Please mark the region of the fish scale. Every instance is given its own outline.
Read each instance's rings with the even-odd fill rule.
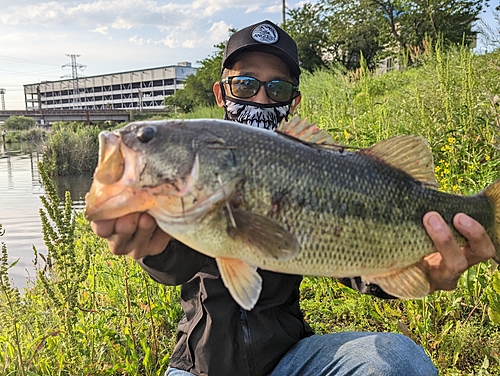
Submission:
[[[260,295],[261,280],[256,268],[292,274],[340,277],[361,276],[367,283],[376,283],[387,293],[404,298],[419,298],[429,293],[428,273],[423,257],[436,251],[422,224],[422,215],[431,210],[439,212],[450,226],[456,213],[463,212],[478,220],[486,229],[496,248],[499,260],[500,183],[496,182],[479,194],[466,197],[436,191],[432,156],[426,140],[417,136],[401,136],[386,140],[366,149],[351,151],[337,145],[322,131],[304,121],[294,118],[274,132],[222,120],[180,120],[133,123],[113,133],[105,132],[99,137],[102,151],[93,184],[87,196],[86,216],[93,220],[111,219],[135,211],[148,211],[165,232],[194,249],[216,259],[223,281],[236,301],[245,309],[252,309]],[[453,229],[456,240],[463,245],[466,240]],[[120,167],[125,171],[120,179]]]

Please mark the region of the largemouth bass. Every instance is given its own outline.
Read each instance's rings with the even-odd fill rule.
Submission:
[[[92,185],[86,197],[86,217],[92,221],[112,219],[134,212],[148,212],[155,218],[160,228],[189,247],[216,259],[222,280],[235,300],[246,310],[252,309],[259,297],[262,280],[255,268],[292,274],[337,277],[361,276],[365,282],[378,284],[386,293],[402,298],[422,298],[430,291],[428,272],[422,257],[437,251],[422,225],[422,216],[429,211],[438,211],[453,230],[456,240],[463,245],[466,240],[451,226],[454,214],[463,212],[478,220],[486,229],[496,248],[496,260],[500,260],[500,181],[496,182],[477,195],[466,197],[439,192],[436,188],[432,155],[425,138],[417,136],[398,136],[354,152],[335,145],[327,134],[305,121],[294,118],[274,132],[222,120],[175,120],[134,122],[114,132],[102,132],[99,137],[100,154]]]

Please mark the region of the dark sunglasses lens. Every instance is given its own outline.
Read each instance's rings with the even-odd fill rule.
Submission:
[[[279,102],[285,102],[289,101],[292,97],[293,93],[293,85],[289,82],[278,80],[274,80],[276,81],[271,81],[267,82],[266,87],[267,95],[273,100]]]
[[[255,79],[251,77],[233,77],[231,80],[231,91],[234,96],[238,98],[249,98],[253,96],[258,92],[259,86],[259,82]]]

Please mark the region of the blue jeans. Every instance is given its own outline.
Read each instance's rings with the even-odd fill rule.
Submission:
[[[386,376],[434,376],[438,374],[437,370],[423,349],[406,336],[392,333],[343,332],[324,335],[314,335],[301,340],[287,352],[269,376],[365,376],[369,375]],[[165,376],[190,376],[189,372],[170,368],[166,371]]]

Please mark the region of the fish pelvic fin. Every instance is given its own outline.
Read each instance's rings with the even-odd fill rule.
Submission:
[[[388,273],[377,275],[363,276],[362,281],[366,283],[372,283],[376,284],[385,292],[396,297],[404,299],[417,299],[422,298],[429,294],[430,290],[430,283],[427,269],[422,261],[404,268]]]
[[[231,224],[228,230],[228,234],[235,239],[238,238],[243,244],[267,257],[282,261],[286,261],[296,256],[300,250],[300,245],[296,237],[276,222],[264,216],[246,211],[241,209],[231,209],[231,214],[235,224]]]
[[[420,181],[430,188],[437,188],[437,184],[434,172],[434,166],[432,153],[427,140],[421,136],[409,135],[411,136],[397,136],[377,143],[369,148],[360,150],[360,152],[377,158],[390,165],[405,172],[414,178]]]
[[[495,182],[483,190],[483,194],[489,199],[492,204],[495,218],[495,238],[497,239],[492,239],[496,252],[494,259],[497,263],[500,263],[500,179]]]
[[[257,272],[255,268],[237,259],[225,258],[216,258],[216,260],[223,283],[229,291],[234,300],[243,308],[248,311],[253,309],[259,298],[262,288],[262,278]]]

